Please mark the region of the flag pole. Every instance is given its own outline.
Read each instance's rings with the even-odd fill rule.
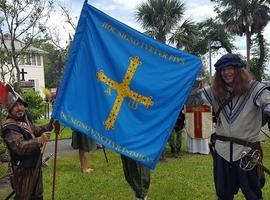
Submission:
[[[102,145],[103,152],[107,163],[109,163],[106,152],[105,147],[106,146]]]
[[[30,195],[26,198],[31,198],[31,196],[33,192],[35,189],[37,182],[38,184],[38,179],[40,175],[41,171],[41,166],[43,154],[44,154],[47,142],[45,142],[40,153],[38,160],[33,173],[33,177],[28,186],[28,191],[29,191],[28,195]],[[11,197],[10,195],[9,199]]]
[[[56,199],[55,198],[55,191],[56,175],[56,166],[58,146],[58,136],[60,132],[60,125],[58,121],[54,121],[56,122],[54,123],[56,136],[55,137],[55,144],[54,159],[53,173],[53,177],[52,192],[52,200]]]

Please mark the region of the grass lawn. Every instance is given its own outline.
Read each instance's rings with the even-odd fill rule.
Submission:
[[[106,163],[102,150],[96,150],[91,153],[90,167],[96,170],[92,173],[83,175],[80,171],[78,155],[71,155],[58,158],[57,165],[57,172],[55,194],[55,200],[134,200],[133,193],[124,178],[123,173],[120,156],[112,151],[107,150],[109,164]],[[184,143],[182,149],[179,159],[172,159],[168,162],[159,163],[151,175],[151,183],[149,191],[149,200],[214,200],[216,199],[212,174],[212,160],[211,155],[190,154],[185,151],[186,147]],[[52,191],[53,158],[49,161],[50,167],[43,168],[44,186],[44,200],[50,200]],[[263,143],[264,155],[264,163],[266,167],[270,167],[270,142],[268,141]],[[263,190],[264,200],[270,200],[270,176],[266,175],[266,184]],[[60,138],[70,138],[71,134],[71,129],[65,128],[61,133]],[[10,188],[4,190],[0,188],[0,199],[4,199],[10,191]],[[234,200],[245,200],[240,191]],[[38,123],[40,124],[46,123],[46,120]],[[52,140],[55,134],[52,134],[51,138]],[[167,155],[170,150],[167,148]]]
[[[133,200],[133,193],[124,179],[121,163],[119,155],[111,151],[107,151],[109,160],[109,164],[106,163],[102,150],[95,150],[92,154],[90,165],[95,171],[89,174],[81,174],[79,167],[79,160],[77,155],[63,157],[59,159],[57,165],[56,194],[55,199],[60,200],[73,200],[77,199],[84,200],[117,200]],[[178,159],[173,159],[169,162],[164,163],[160,163],[152,173],[151,178],[151,183],[149,191],[149,200],[156,200],[216,200],[212,176],[212,159],[210,155],[189,154],[183,150]],[[44,168],[44,189],[45,199],[51,199],[52,183],[52,168]],[[270,142],[263,145],[265,153],[264,163],[269,167],[270,165]],[[266,173],[267,182],[263,190],[265,200],[270,200],[270,179]],[[243,195],[239,192],[235,199],[240,200],[244,199]]]

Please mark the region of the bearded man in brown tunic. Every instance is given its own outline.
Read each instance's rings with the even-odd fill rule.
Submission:
[[[8,93],[6,101],[6,110],[8,115],[3,123],[1,128],[2,136],[6,144],[10,154],[10,166],[12,172],[10,178],[11,184],[14,191],[16,200],[39,200],[43,199],[43,187],[42,183],[41,160],[41,146],[46,143],[49,137],[50,131],[53,128],[51,123],[41,127],[36,127],[32,122],[26,112],[27,103],[23,100],[21,96],[14,91],[11,86],[7,85]]]

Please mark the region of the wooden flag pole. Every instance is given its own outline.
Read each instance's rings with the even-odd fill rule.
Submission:
[[[31,196],[35,188],[37,183],[38,183],[38,179],[40,175],[42,159],[43,155],[44,154],[47,143],[48,142],[45,142],[40,153],[36,166],[33,173],[33,177],[31,181],[29,182],[28,189],[29,192],[28,193],[29,197],[28,195],[27,199],[30,198],[31,198]],[[11,196],[8,198],[5,199],[9,199]]]
[[[56,136],[55,137],[55,143],[54,158],[53,174],[52,194],[52,200],[56,199],[55,198],[55,193],[56,177],[56,167],[57,159],[58,143],[58,136],[60,132],[60,125],[58,121],[54,121],[56,122],[54,123]]]

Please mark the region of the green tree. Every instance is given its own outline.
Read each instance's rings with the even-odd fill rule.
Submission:
[[[249,68],[250,59],[251,39],[252,35],[256,33],[261,32],[270,20],[270,1],[268,0],[210,0],[217,3],[215,9],[218,14],[218,16],[222,21],[225,25],[228,31],[232,33],[240,36],[245,35],[246,37],[246,49],[247,63]]]
[[[176,43],[177,48],[183,48],[189,52],[196,55],[204,55],[210,51],[212,52],[216,52],[221,49],[223,49],[230,53],[235,47],[233,44],[233,38],[225,29],[224,25],[217,20],[211,18],[197,24],[196,25],[192,24],[193,28],[190,28],[190,31],[186,31],[187,35],[181,34],[177,35],[177,31],[171,38],[171,42]]]
[[[195,53],[195,44],[198,42],[199,38],[199,30],[198,28],[192,20],[188,19],[186,19],[181,25],[177,26],[176,30],[175,31],[171,36],[169,39],[169,42],[176,45],[177,48],[185,50],[191,53]]]
[[[28,90],[23,93],[22,94],[23,99],[28,103],[28,109],[27,109],[31,116],[34,121],[41,118],[44,112],[44,103],[43,99],[39,94],[38,92],[32,90]]]
[[[148,0],[142,3],[136,8],[136,12],[135,14],[138,22],[140,22],[142,26],[146,31],[147,34],[160,41],[166,43],[168,34],[171,34],[183,17],[184,13],[184,3],[178,0]]]
[[[42,45],[42,49],[48,52],[45,56],[44,59],[45,79],[46,87],[51,88],[57,88],[58,86],[58,84],[63,74],[65,65],[66,64],[67,56],[68,49],[61,49],[57,48],[53,45],[49,43],[47,43]]]
[[[234,39],[225,29],[225,28],[224,24],[220,23],[217,19],[215,20],[211,18],[210,18],[198,24],[198,25],[200,32],[200,40],[198,44],[197,43],[197,47],[207,45],[208,49],[209,48],[209,44],[212,51],[217,51],[221,49],[222,49],[226,50],[230,54],[234,48],[235,50],[235,47],[233,43],[233,39]],[[207,53],[202,51],[206,48],[202,49],[201,50],[201,54]],[[204,43],[208,42],[207,43],[207,44]]]
[[[251,53],[253,56],[253,58],[251,60],[250,70],[256,80],[261,81],[266,77],[265,71],[267,59],[269,58],[269,49],[267,46],[266,40],[265,40],[263,35],[260,31],[257,35],[256,39],[255,37],[253,48],[251,49]]]
[[[58,83],[60,80],[62,76],[67,58],[67,53],[69,49],[69,45],[65,48],[60,47],[52,41],[52,38],[48,35],[46,35],[42,38],[38,38],[34,40],[32,45],[45,51],[46,53],[43,58],[44,65],[45,83],[46,87],[49,88],[54,88],[58,87]]]
[[[8,1],[4,0],[0,0],[0,30],[1,50],[5,52],[4,55],[11,59],[10,63],[12,68],[11,73],[15,73],[15,81],[20,82],[20,70],[18,64],[20,57],[27,49],[32,43],[33,39],[37,37],[45,31],[45,26],[46,20],[48,20],[53,7],[53,0],[10,0]],[[25,38],[26,36],[28,39],[26,43],[21,42],[21,39]],[[18,42],[20,47],[16,46]]]

